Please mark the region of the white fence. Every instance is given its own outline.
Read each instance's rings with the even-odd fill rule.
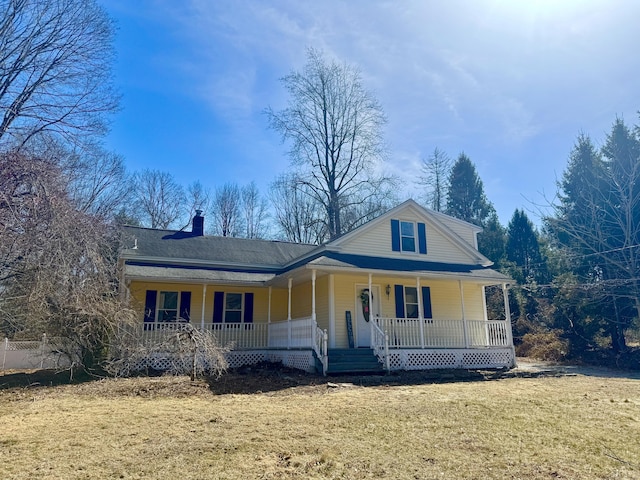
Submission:
[[[57,346],[59,342],[55,339],[50,339],[44,334],[40,340],[30,341],[4,339],[0,346],[0,356],[1,366],[0,370],[24,369],[47,368],[60,368],[70,366],[69,358],[59,352]]]

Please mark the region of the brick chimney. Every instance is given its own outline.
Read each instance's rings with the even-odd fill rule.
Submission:
[[[192,236],[204,236],[204,217],[200,214],[202,214],[202,210],[196,210],[196,213],[192,221]]]

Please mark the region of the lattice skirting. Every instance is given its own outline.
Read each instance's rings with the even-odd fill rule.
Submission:
[[[229,368],[237,368],[242,366],[256,364],[265,361],[275,363],[282,363],[284,366],[301,370],[308,372],[315,372],[315,364],[314,355],[311,350],[239,350],[227,352],[226,357]],[[135,366],[134,370],[143,370],[146,368],[150,368],[161,371],[170,369],[171,363],[171,359],[169,355],[161,354],[153,354],[148,357]]]
[[[463,368],[464,369],[487,368],[508,368],[516,365],[512,349],[493,349],[489,350],[481,349],[448,350],[444,349],[410,349],[405,350],[390,350],[389,355],[390,370],[414,370]]]

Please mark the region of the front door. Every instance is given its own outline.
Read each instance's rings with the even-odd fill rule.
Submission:
[[[380,308],[380,299],[379,286],[372,286],[372,305],[369,307],[366,303],[368,285],[359,283],[356,287],[356,347],[371,347],[371,327],[369,323],[369,319],[379,316]],[[364,315],[366,310],[369,315]],[[363,306],[363,297],[365,301]]]

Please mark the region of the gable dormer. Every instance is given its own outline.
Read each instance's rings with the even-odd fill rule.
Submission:
[[[350,254],[461,264],[473,264],[487,266],[492,263],[477,250],[476,234],[482,229],[474,225],[422,207],[412,200],[408,200],[376,219],[327,244],[328,249]]]

